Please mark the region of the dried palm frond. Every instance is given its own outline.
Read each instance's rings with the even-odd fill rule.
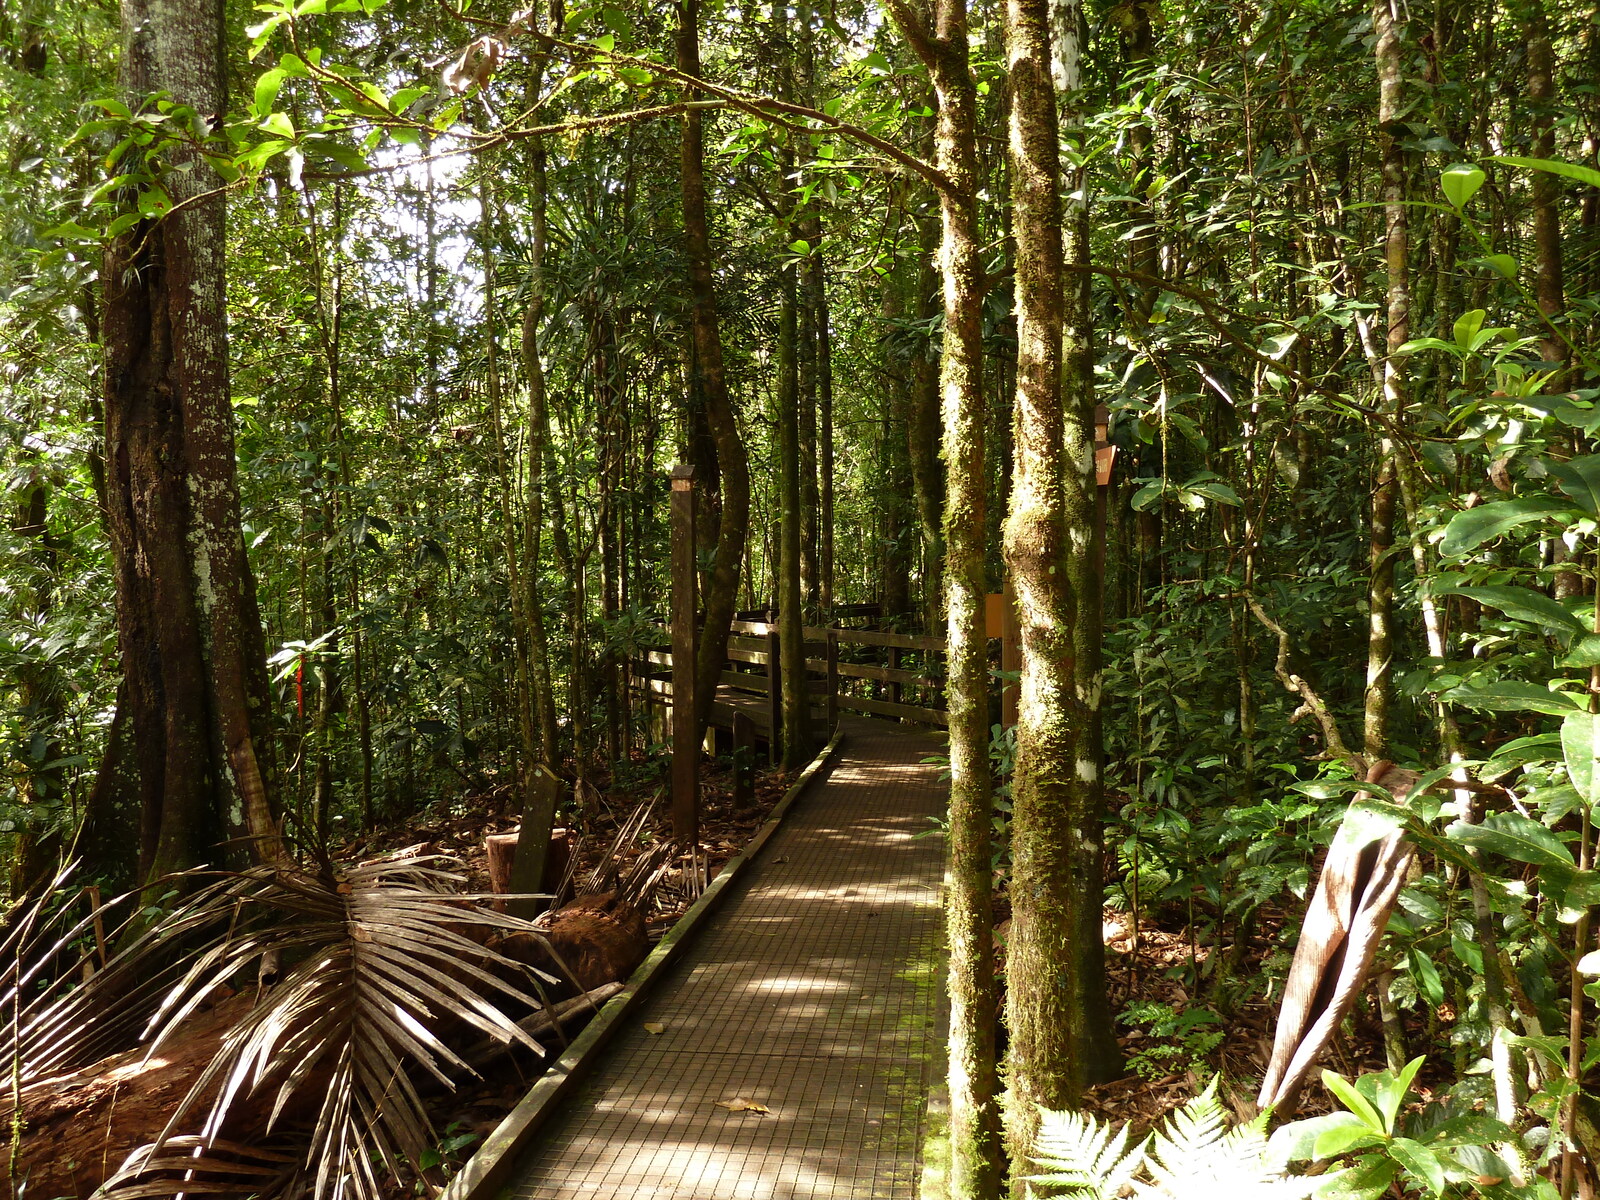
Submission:
[[[24,1089],[36,1081],[72,1071],[134,1046],[149,1017],[185,969],[176,944],[193,930],[195,915],[182,907],[163,918],[153,903],[141,907],[140,893],[131,892],[104,902],[78,903],[95,893],[71,886],[76,866],[68,865],[42,889],[16,902],[7,916],[5,937],[0,940],[0,1046],[15,1086]],[[164,881],[171,888],[162,899],[168,902],[189,879],[181,876]],[[122,947],[115,954],[108,953],[107,946]]]
[[[662,795],[658,789],[650,798],[640,803],[619,826],[608,848],[584,881],[576,889],[576,895],[580,896],[616,890],[619,880],[621,854],[637,842]]]
[[[150,1055],[181,1034],[185,1022],[218,987],[251,971],[264,956],[279,955],[282,978],[224,1038],[222,1046],[173,1113],[162,1136],[139,1152],[101,1192],[112,1200],[182,1193],[196,1198],[248,1192],[264,1196],[310,1191],[315,1200],[373,1200],[402,1163],[414,1164],[437,1139],[415,1083],[422,1075],[453,1087],[451,1075],[472,1073],[450,1041],[473,1034],[540,1048],[504,1009],[544,1007],[540,974],[489,949],[471,935],[499,927],[538,932],[458,891],[462,877],[446,869],[454,860],[432,857],[367,863],[338,874],[263,867],[224,877],[181,906],[171,917],[199,937],[182,978],[169,991],[148,1026]],[[263,1182],[269,1158],[245,1171],[230,1144],[305,1125],[311,1130],[297,1168]],[[196,1163],[180,1189],[159,1182],[180,1161]]]
[[[133,1152],[103,1187],[123,1197],[152,1197],[221,1194],[248,1196],[279,1193],[301,1172],[301,1158],[286,1153],[213,1139],[209,1144],[196,1137],[173,1137],[159,1147],[147,1146]]]

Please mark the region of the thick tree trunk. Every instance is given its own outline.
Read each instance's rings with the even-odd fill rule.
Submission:
[[[226,350],[224,207],[219,181],[192,146],[174,144],[161,149],[172,168],[162,179],[177,209],[163,220],[143,221],[108,245],[103,275],[108,516],[116,581],[118,627],[145,815],[141,867],[146,878],[214,858],[223,838],[236,838],[262,860],[282,855],[271,803],[268,703],[263,637],[241,531]],[[222,19],[218,0],[126,0],[122,14],[125,37],[123,92],[133,106],[160,90],[212,122],[221,109]]]
[[[1004,542],[1021,632],[1021,677],[1013,790],[1013,920],[1007,946],[1008,1128],[1011,1157],[1020,1162],[1030,1151],[1041,1105],[1058,1110],[1076,1105],[1085,1087],[1108,1077],[1117,1060],[1104,989],[1101,923],[1098,709],[1099,582],[1096,567],[1092,373],[1084,272],[1065,288],[1057,108],[1051,67],[1048,0],[1008,0],[1005,24],[1011,95],[1009,156],[1016,260],[1017,366],[1014,423],[1014,472]],[[1086,211],[1076,205],[1066,226],[1075,261],[1087,257]]]
[[[985,423],[982,387],[982,267],[979,256],[976,88],[968,61],[968,26],[965,0],[937,0],[930,15],[902,0],[888,0],[895,21],[929,71],[938,101],[934,159],[945,180],[940,197],[942,233],[939,257],[944,299],[944,327],[940,382],[943,400],[943,454],[949,482],[942,529],[946,552],[945,586],[951,783],[946,908],[950,1018],[948,1045],[951,1147],[950,1196],[955,1200],[986,1200],[999,1194],[1003,1172],[995,1058],[996,988],[993,974],[991,848],[992,795],[989,756],[987,641],[985,635]]]
[[[721,503],[715,559],[703,597],[704,620],[697,646],[696,724],[702,734],[709,721],[720,674],[725,660],[748,530],[749,496],[748,459],[726,383],[716,306],[706,208],[702,114],[694,108],[683,116],[680,162],[685,245],[691,283],[693,336],[699,389],[716,452],[721,485]],[[678,68],[691,76],[699,77],[698,0],[679,0]]]

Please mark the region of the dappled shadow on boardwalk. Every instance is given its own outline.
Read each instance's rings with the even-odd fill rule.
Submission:
[[[928,1088],[943,1066],[939,980],[941,839],[918,837],[945,806],[936,768],[920,763],[937,745],[874,721],[846,721],[846,740],[831,772],[805,795],[721,908],[526,1158],[508,1194],[526,1200],[627,1197],[631,1200],[800,1200],[804,1198],[908,1198],[916,1195],[920,1129]]]

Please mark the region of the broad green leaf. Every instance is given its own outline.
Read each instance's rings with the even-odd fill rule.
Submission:
[[[1440,546],[1440,553],[1447,556],[1460,555],[1527,522],[1541,519],[1560,513],[1573,513],[1571,505],[1554,496],[1532,496],[1488,503],[1459,513],[1451,518]]]
[[[1498,813],[1487,816],[1480,825],[1457,821],[1446,830],[1447,837],[1466,845],[1510,859],[1542,866],[1549,865],[1571,869],[1575,866],[1571,853],[1557,835],[1541,824],[1518,813]]]
[[[280,67],[269,70],[258,79],[255,88],[251,115],[258,120],[264,119],[271,111],[284,81],[288,78],[288,73]]]
[[[1387,1130],[1377,1109],[1350,1081],[1334,1072],[1324,1069],[1321,1073],[1321,1079],[1325,1087],[1351,1112],[1361,1119],[1371,1132],[1380,1135],[1386,1134]],[[1324,1154],[1319,1151],[1318,1157],[1328,1157]]]
[[[1446,1185],[1445,1167],[1432,1150],[1408,1138],[1397,1137],[1390,1143],[1389,1153],[1411,1174],[1424,1184],[1433,1196],[1441,1196]]]
[[[1395,353],[1402,354],[1409,354],[1426,349],[1441,350],[1452,353],[1459,353],[1459,348],[1452,342],[1432,336],[1409,340],[1401,345]]]
[[[1404,806],[1373,797],[1355,799],[1347,810],[1334,839],[1336,845],[1353,851],[1382,839],[1405,827],[1409,814]]]
[[[1242,507],[1242,501],[1234,489],[1219,480],[1207,480],[1185,484],[1182,490],[1202,496],[1215,502],[1235,507]]]
[[[1295,330],[1288,330],[1270,334],[1265,338],[1259,351],[1263,355],[1275,361],[1281,361],[1294,346],[1299,337],[1299,332]]]
[[[1539,868],[1540,892],[1560,905],[1558,919],[1564,924],[1572,924],[1588,909],[1600,904],[1600,872],[1570,869],[1564,866],[1547,865]]]
[[[1543,594],[1529,588],[1507,585],[1487,585],[1471,587],[1447,587],[1438,589],[1436,594],[1452,594],[1468,596],[1482,604],[1499,610],[1515,619],[1528,621],[1570,635],[1589,632],[1583,622],[1558,602]]]
[[[282,138],[292,140],[295,136],[294,127],[288,114],[281,112],[273,112],[261,121],[260,126],[263,130],[277,135]]]
[[[1445,999],[1445,991],[1437,968],[1431,959],[1415,950],[1408,952],[1407,960],[1418,990],[1434,1007],[1442,1004]]]
[[[1285,1124],[1275,1131],[1270,1139],[1267,1155],[1272,1161],[1286,1163],[1317,1159],[1316,1142],[1323,1133],[1337,1129],[1353,1129],[1359,1137],[1371,1132],[1363,1121],[1353,1113],[1338,1111]]]
[[[1591,517],[1600,517],[1600,456],[1588,455],[1562,462],[1546,459],[1544,465],[1563,492],[1572,497]]]
[[[1481,949],[1474,943],[1452,934],[1450,940],[1451,948],[1458,961],[1467,967],[1473,974],[1481,975],[1483,970],[1483,958]]]
[[[1543,159],[1519,156],[1492,155],[1491,160],[1517,167],[1541,171],[1572,179],[1591,186],[1600,187],[1600,171],[1579,165],[1556,160]]]
[[[1160,501],[1165,491],[1165,479],[1158,478],[1146,484],[1137,491],[1130,500],[1130,506],[1136,511],[1146,511],[1156,506]]]
[[[1480,169],[1469,164],[1451,164],[1441,174],[1441,188],[1449,202],[1458,209],[1463,208],[1485,181],[1485,173]]]
[[[1485,257],[1482,261],[1493,269],[1503,278],[1509,281],[1513,281],[1517,278],[1518,270],[1518,264],[1512,256],[1505,254],[1492,254]]]
[[[1454,322],[1453,335],[1457,347],[1463,351],[1471,351],[1474,347],[1474,339],[1482,327],[1487,314],[1485,309],[1473,309],[1465,313]]]
[[[153,219],[162,217],[172,209],[172,202],[169,195],[158,185],[153,185],[138,195],[137,206],[141,215]]]
[[[1389,1191],[1400,1170],[1399,1165],[1389,1158],[1375,1154],[1361,1158],[1353,1168],[1337,1173],[1330,1182],[1319,1187],[1315,1194],[1318,1200],[1376,1200]]]
[[[1324,1130],[1318,1134],[1313,1143],[1312,1154],[1315,1159],[1332,1159],[1352,1151],[1380,1144],[1384,1137],[1366,1126],[1358,1117],[1355,1123],[1337,1126]]]
[[[1415,1077],[1425,1061],[1425,1056],[1419,1056],[1406,1064],[1397,1075],[1391,1077],[1387,1071],[1380,1079],[1377,1092],[1379,1108],[1386,1123],[1386,1129],[1391,1130],[1395,1129],[1401,1107]]]
[[[1574,968],[1578,973],[1587,976],[1600,976],[1600,949],[1588,953],[1581,957]]]
[[[1563,754],[1571,783],[1591,806],[1600,801],[1600,714],[1576,712],[1563,719],[1561,734]]]
[[[1576,642],[1568,653],[1557,661],[1557,665],[1566,668],[1585,668],[1600,665],[1600,635],[1588,634]]]
[[[1442,699],[1465,707],[1488,711],[1533,711],[1562,717],[1587,706],[1586,699],[1567,693],[1553,691],[1535,684],[1513,681],[1504,681],[1496,684],[1479,687],[1458,687],[1444,693]]]

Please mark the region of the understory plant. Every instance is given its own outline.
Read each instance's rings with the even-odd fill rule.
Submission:
[[[1032,1158],[1046,1170],[1027,1178],[1030,1195],[1109,1200],[1130,1195],[1148,1200],[1375,1200],[1386,1195],[1445,1200],[1557,1200],[1556,1186],[1530,1169],[1537,1155],[1512,1129],[1453,1095],[1407,1113],[1412,1085],[1424,1061],[1419,1056],[1399,1071],[1370,1072],[1352,1081],[1325,1070],[1322,1083],[1343,1108],[1332,1113],[1286,1124],[1268,1136],[1270,1112],[1234,1125],[1217,1096],[1217,1080],[1146,1137],[1133,1143],[1130,1123],[1117,1127],[1085,1113],[1044,1111]]]

